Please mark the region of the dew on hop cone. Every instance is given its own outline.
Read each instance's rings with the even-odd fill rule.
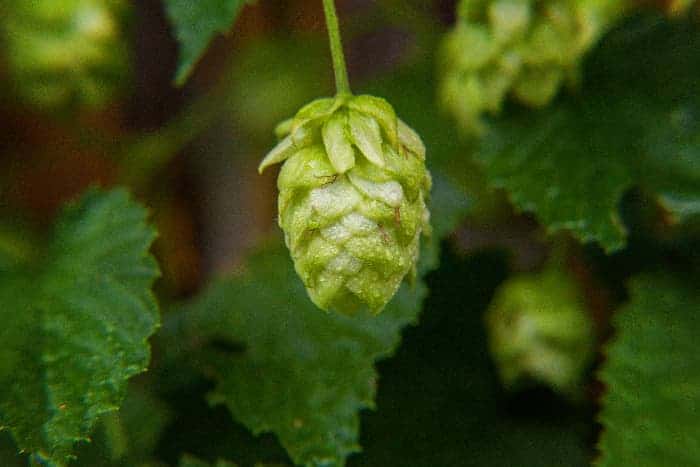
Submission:
[[[479,134],[483,129],[482,115],[486,112],[492,114],[499,113],[508,95],[529,106],[540,107],[550,102],[564,83],[574,83],[578,80],[579,66],[584,55],[625,9],[626,3],[621,0],[462,0],[459,5],[457,23],[444,39],[439,60],[440,73],[439,98],[441,105],[454,116],[464,131],[471,134]]]
[[[8,6],[3,27],[7,53],[8,66],[16,94],[28,104],[42,111],[60,113],[82,108],[98,107],[111,99],[122,84],[129,67],[128,45],[125,40],[121,27],[129,5],[123,0],[36,0],[32,1],[13,1]]]
[[[548,269],[538,274],[526,274],[509,279],[498,289],[486,315],[486,322],[489,339],[489,347],[502,381],[506,387],[513,388],[525,383],[534,381],[547,385],[564,394],[575,395],[594,354],[595,336],[592,320],[584,305],[584,300],[578,284],[566,274],[556,269]]]
[[[426,205],[432,179],[425,165],[425,148],[419,136],[397,117],[391,105],[377,97],[362,95],[319,99],[302,108],[295,117],[281,124],[276,132],[282,141],[263,159],[259,170],[284,161],[278,179],[279,197],[278,202],[279,220],[297,272],[303,281],[312,301],[321,309],[352,313],[364,306],[376,313],[380,312],[396,292],[405,276],[414,275],[419,252],[420,235],[429,233],[429,212]]]

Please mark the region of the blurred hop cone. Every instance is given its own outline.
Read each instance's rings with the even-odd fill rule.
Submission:
[[[352,313],[364,305],[375,313],[380,312],[396,292],[405,276],[415,274],[421,233],[429,233],[429,213],[426,204],[431,186],[431,177],[425,166],[425,148],[419,136],[397,117],[392,106],[382,99],[370,96],[341,96],[335,98],[319,99],[302,108],[295,117],[281,124],[276,131],[282,141],[261,161],[260,170],[284,161],[278,180],[279,196],[278,202],[279,220],[297,272],[303,281],[312,300],[321,309]]]
[[[584,55],[623,11],[625,5],[622,0],[463,0],[459,3],[457,25],[445,37],[440,54],[439,63],[440,83],[438,92],[441,106],[455,117],[463,130],[469,134],[477,135],[484,129],[481,117],[484,112],[498,114],[507,96],[511,95],[519,101],[532,107],[542,107],[550,102],[564,83],[577,81],[579,65]]]
[[[69,112],[77,109],[99,107],[111,98],[122,83],[129,67],[128,47],[121,29],[127,6],[124,0],[25,0],[9,2],[3,25],[9,69],[18,97],[38,110],[52,113]]]
[[[577,283],[567,275],[555,269],[548,269],[536,275],[528,274],[510,279],[499,288],[486,315],[486,320],[490,350],[504,385],[512,390],[523,383],[534,382],[543,384],[562,394],[574,396],[580,392],[580,384],[594,354],[595,336],[592,321],[584,306],[582,296]]]

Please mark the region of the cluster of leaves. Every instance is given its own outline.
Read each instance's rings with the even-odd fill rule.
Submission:
[[[658,199],[678,221],[693,222],[700,213],[700,175],[699,154],[700,104],[693,76],[700,70],[696,52],[700,42],[700,33],[696,25],[684,23],[673,24],[655,16],[629,22],[625,28],[610,35],[594,56],[589,59],[585,81],[579,92],[556,105],[537,113],[527,112],[496,122],[477,157],[482,162],[485,173],[494,186],[505,188],[518,208],[535,213],[550,232],[569,230],[583,242],[596,241],[610,253],[625,246],[625,228],[619,214],[620,199],[632,187],[639,187]]]
[[[624,196],[633,186],[639,195],[630,203],[658,203],[658,209],[666,211],[665,228],[676,238],[696,238],[700,196],[700,148],[697,144],[700,110],[694,77],[700,68],[697,52],[700,30],[695,24],[646,16],[632,19],[611,34],[588,61],[584,83],[579,92],[538,113],[514,111],[507,117],[494,122],[476,157],[491,185],[505,190],[516,207],[534,214],[550,233],[566,230],[585,243],[595,241],[609,253],[628,247],[628,253],[643,256],[649,253],[627,245],[627,228],[620,213]],[[690,258],[683,281],[673,277],[679,264],[664,258],[664,271],[658,263],[645,265],[656,272],[635,278],[631,283],[631,302],[616,314],[613,323],[616,335],[607,346],[606,359],[599,377],[608,386],[599,420],[603,424],[598,465],[695,466],[700,459],[695,440],[698,436],[695,424],[687,418],[700,400],[700,386],[697,376],[700,364],[695,357],[690,336],[698,330],[694,315],[700,307],[697,284],[698,260]],[[658,238],[644,248],[659,248]],[[692,243],[675,247],[692,249]]]
[[[16,446],[38,464],[65,465],[76,456],[83,465],[156,465],[167,462],[185,467],[289,464],[316,466],[369,465],[513,465],[517,458],[530,465],[586,465],[595,458],[599,466],[690,467],[700,463],[695,412],[700,403],[700,364],[693,346],[698,327],[700,260],[692,255],[700,209],[700,107],[695,86],[699,65],[700,28],[691,22],[646,16],[632,19],[611,32],[586,62],[581,89],[536,112],[512,107],[488,126],[471,162],[452,125],[435,111],[432,65],[426,56],[365,87],[393,103],[402,117],[424,135],[436,181],[432,197],[433,236],[423,247],[417,283],[404,285],[379,317],[323,314],[311,304],[279,241],[262,246],[238,273],[217,279],[190,302],[164,307],[164,322],[154,341],[158,356],[152,371],[127,387],[127,381],[150,366],[149,339],[159,326],[158,307],[151,290],[159,269],[148,251],[155,235],[146,222],[146,211],[123,190],[91,191],[62,211],[44,247],[0,249],[0,312],[4,322],[0,355],[0,427],[9,431]],[[592,452],[594,408],[570,406],[543,389],[514,396],[501,391],[486,342],[482,316],[497,286],[509,275],[504,257],[492,253],[460,257],[448,248],[440,255],[441,242],[474,206],[461,188],[473,193],[474,170],[488,181],[489,189],[502,189],[517,209],[533,214],[549,233],[566,231],[583,242],[595,242],[587,257],[619,283],[643,269],[651,269],[630,281],[629,300],[613,317],[615,336],[607,345],[600,377],[607,387],[599,417],[602,428],[598,456]],[[246,1],[239,0],[165,1],[182,52],[176,80],[182,84],[214,36],[229,29]],[[644,237],[645,226],[625,221],[622,198],[633,186],[639,189],[632,203],[656,203],[669,214],[663,223],[671,238]],[[2,444],[0,458],[7,466],[23,461],[8,453]],[[609,253],[621,251],[610,261],[594,249],[599,246]],[[419,40],[435,45],[433,33]],[[534,399],[537,410],[526,410]]]

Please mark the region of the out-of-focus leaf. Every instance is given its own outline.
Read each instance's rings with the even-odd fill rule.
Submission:
[[[645,139],[645,145],[649,148],[641,176],[642,184],[657,195],[662,205],[681,222],[700,218],[700,106],[698,97],[693,94],[692,99],[680,100],[678,105],[657,116],[660,120],[659,125],[649,121],[649,129]]]
[[[237,464],[222,460],[218,460],[213,464],[203,461],[195,457],[188,455],[184,455],[181,459],[179,463],[179,467],[237,467]]]
[[[401,328],[417,320],[426,289],[420,280],[413,286],[404,285],[380,316],[351,316],[323,313],[310,302],[285,249],[273,246],[251,257],[244,274],[215,282],[201,298],[177,311],[186,318],[176,342],[184,343],[209,338],[235,343],[242,351],[211,351],[201,361],[201,368],[219,382],[210,397],[211,402],[225,404],[236,418],[257,433],[273,431],[296,463],[311,466],[342,466],[348,455],[359,450],[359,410],[374,407],[377,377],[373,362],[392,354],[400,341]],[[436,194],[442,199],[450,199],[452,204],[436,211],[435,230],[424,255],[431,267],[435,265],[438,239],[451,230],[465,208],[465,201],[437,182]]]
[[[453,184],[440,174],[433,174],[433,188],[430,195],[430,202],[431,224],[433,231],[431,237],[423,242],[420,260],[418,265],[419,273],[422,276],[439,267],[440,245],[441,240],[452,232],[466,215],[471,207],[471,201],[459,190],[455,188]]]
[[[153,395],[147,392],[133,388],[124,401],[118,414],[120,428],[126,438],[126,451],[123,457],[137,461],[142,461],[146,459],[155,451],[162,432],[166,427],[172,416],[167,406]]]
[[[19,223],[2,221],[0,224],[0,272],[10,270],[19,267],[24,263],[31,261],[36,256],[35,245],[36,239],[33,238],[30,231]]]
[[[656,18],[637,18],[608,36],[600,49],[590,60],[584,85],[579,94],[540,112],[516,112],[494,123],[478,154],[491,184],[507,191],[518,208],[535,213],[551,232],[567,229],[583,241],[598,241],[608,252],[624,247],[626,233],[618,214],[618,205],[624,192],[633,185],[639,185],[657,194],[662,202],[682,219],[700,213],[700,100],[695,79],[700,71],[700,30],[694,25],[679,23],[672,24]]]
[[[247,0],[166,0],[166,10],[170,21],[173,27],[180,46],[180,55],[178,67],[176,74],[176,83],[180,85],[185,82],[197,62],[206,49],[213,38],[218,34],[228,32]]]
[[[232,110],[241,126],[252,137],[262,138],[265,146],[271,145],[274,138],[274,129],[280,122],[293,116],[306,103],[321,95],[329,94],[332,90],[332,70],[324,37],[286,36],[267,37],[250,42],[234,57],[229,77],[231,90]]]
[[[5,432],[0,433],[0,464],[4,467],[26,467],[27,463],[26,456],[19,453],[11,437],[9,432],[5,431]]]
[[[141,384],[131,384],[127,394],[118,412],[112,412],[101,418],[97,428],[91,437],[92,442],[80,445],[76,453],[80,465],[84,465],[92,467],[107,467],[127,465],[140,465],[153,459],[156,449],[164,430],[173,416],[164,402],[143,388]]]
[[[158,324],[158,309],[150,288],[159,271],[148,251],[156,233],[146,224],[146,211],[131,200],[124,190],[109,192],[92,191],[78,203],[70,205],[59,218],[41,272],[8,271],[0,275],[0,319],[4,324],[0,332],[0,420],[3,426],[10,429],[19,447],[46,463],[61,464],[70,458],[76,441],[86,440],[99,417],[120,407],[128,378],[146,369],[150,355],[147,340]]]
[[[193,456],[189,455],[184,455],[181,459],[179,463],[179,467],[237,467],[238,464],[219,459],[215,463],[211,464],[201,460]],[[287,467],[283,464],[255,463],[254,467]]]
[[[601,456],[597,464],[601,467],[635,466],[642,467],[694,467],[700,465],[700,425],[697,420],[700,406],[700,354],[697,350],[697,337],[700,333],[700,291],[697,280],[683,281],[660,274],[650,274],[634,278],[631,287],[631,302],[615,316],[616,336],[607,349],[607,361],[601,372],[601,377],[608,387],[600,419],[605,428],[599,445]]]
[[[546,390],[534,390],[514,396],[504,393],[488,351],[484,313],[497,287],[507,275],[506,257],[485,253],[462,259],[444,251],[438,270],[427,277],[430,295],[426,301],[420,327],[406,329],[403,344],[394,357],[379,364],[380,380],[376,411],[364,413],[361,443],[364,452],[350,458],[349,466],[380,467],[391,465],[418,467],[450,466],[479,467],[584,467],[589,465],[588,427],[591,419],[588,410],[572,407]]]

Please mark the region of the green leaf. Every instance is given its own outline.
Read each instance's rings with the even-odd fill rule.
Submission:
[[[597,241],[609,252],[624,247],[627,235],[618,213],[618,205],[623,194],[632,186],[640,186],[657,195],[681,219],[700,214],[700,98],[694,78],[700,71],[700,33],[696,26],[681,23],[673,24],[654,18],[637,18],[608,37],[601,48],[590,60],[583,89],[578,94],[540,112],[516,112],[494,123],[477,156],[493,186],[506,189],[517,208],[534,213],[550,232],[569,230],[583,242]]]
[[[388,356],[399,343],[400,329],[416,320],[426,290],[422,283],[411,289],[405,285],[384,312],[377,319],[365,315],[352,318],[320,312],[308,299],[290,264],[286,250],[275,249],[250,259],[249,274],[242,279],[220,283],[197,306],[197,311],[213,316],[223,310],[228,316],[215,319],[223,329],[218,334],[235,342],[243,342],[246,348],[243,358],[221,358],[208,362],[214,368],[219,384],[211,396],[212,403],[225,403],[235,417],[257,433],[273,430],[296,463],[313,466],[342,465],[345,457],[358,450],[359,410],[373,407],[377,376],[373,366],[375,360]]]
[[[131,384],[118,412],[112,412],[101,418],[91,437],[92,442],[88,444],[81,444],[76,451],[76,456],[82,465],[93,467],[108,467],[128,465],[144,465],[152,459],[166,428],[173,418],[169,407],[160,399],[144,388],[153,384],[145,385],[146,378],[141,377],[137,383]]]
[[[7,431],[0,432],[0,464],[4,467],[26,467],[27,463],[26,457],[18,453],[17,449],[10,435]]]
[[[217,281],[197,300],[181,308],[176,315],[186,322],[175,321],[181,329],[173,336],[173,344],[164,343],[163,348],[175,348],[175,342],[201,342],[206,339],[234,343],[243,348],[241,352],[209,349],[203,357],[196,357],[202,370],[219,381],[209,400],[215,404],[225,404],[234,416],[256,433],[274,432],[297,464],[312,466],[343,466],[347,456],[359,450],[359,410],[373,408],[378,377],[373,362],[391,355],[400,342],[401,329],[417,320],[427,290],[421,280],[412,287],[404,284],[382,314],[375,317],[367,314],[356,316],[323,313],[312,304],[293,268],[287,250],[274,245],[251,257],[244,274]],[[465,208],[464,199],[450,193],[450,188],[438,181],[436,191],[440,198],[455,200],[448,209],[441,209],[434,233],[424,256],[432,266],[436,263],[437,244],[442,236],[451,230]]]
[[[175,81],[179,85],[184,84],[197,62],[206,49],[213,38],[218,34],[228,32],[247,0],[166,0],[166,11],[180,45],[180,57]]]
[[[99,416],[119,408],[128,378],[145,370],[150,357],[147,341],[158,325],[158,309],[150,288],[158,273],[157,264],[147,252],[156,234],[146,223],[146,211],[129,199],[126,191],[116,190],[108,193],[92,191],[79,202],[68,207],[57,221],[52,240],[43,258],[43,269],[38,272],[11,271],[0,274],[0,320],[5,324],[0,331],[3,346],[0,350],[0,423],[11,431],[21,449],[48,463],[61,464],[70,458],[76,442],[87,439]]]
[[[597,465],[601,467],[635,466],[640,467],[694,467],[700,465],[700,425],[698,421],[698,409],[700,405],[700,354],[697,350],[697,337],[700,333],[700,291],[697,280],[683,281],[662,274],[638,276],[631,284],[631,302],[614,317],[617,335],[607,349],[607,361],[600,375],[607,387],[600,419],[605,428],[599,444],[601,456]]]
[[[237,464],[236,464],[222,460],[218,460],[213,464],[203,461],[193,456],[188,455],[184,455],[180,460],[179,467],[237,467]]]
[[[114,428],[117,432],[111,432],[110,427],[105,427],[105,443],[110,450],[113,458],[127,458],[133,460],[133,464],[147,459],[152,456],[158,445],[161,435],[173,417],[168,408],[162,401],[144,390],[138,390],[132,386],[116,417],[117,424]],[[118,444],[123,444],[122,456],[117,448]]]
[[[574,407],[545,390],[532,390],[514,395],[504,392],[488,351],[484,313],[496,289],[508,274],[506,255],[486,252],[464,258],[446,249],[442,252],[440,268],[426,278],[431,293],[425,302],[420,326],[404,330],[404,342],[394,357],[379,364],[380,380],[376,411],[364,413],[362,441],[364,452],[351,458],[348,465],[367,467],[401,466],[422,467],[449,466],[482,467],[589,467],[589,411],[585,408]]]

